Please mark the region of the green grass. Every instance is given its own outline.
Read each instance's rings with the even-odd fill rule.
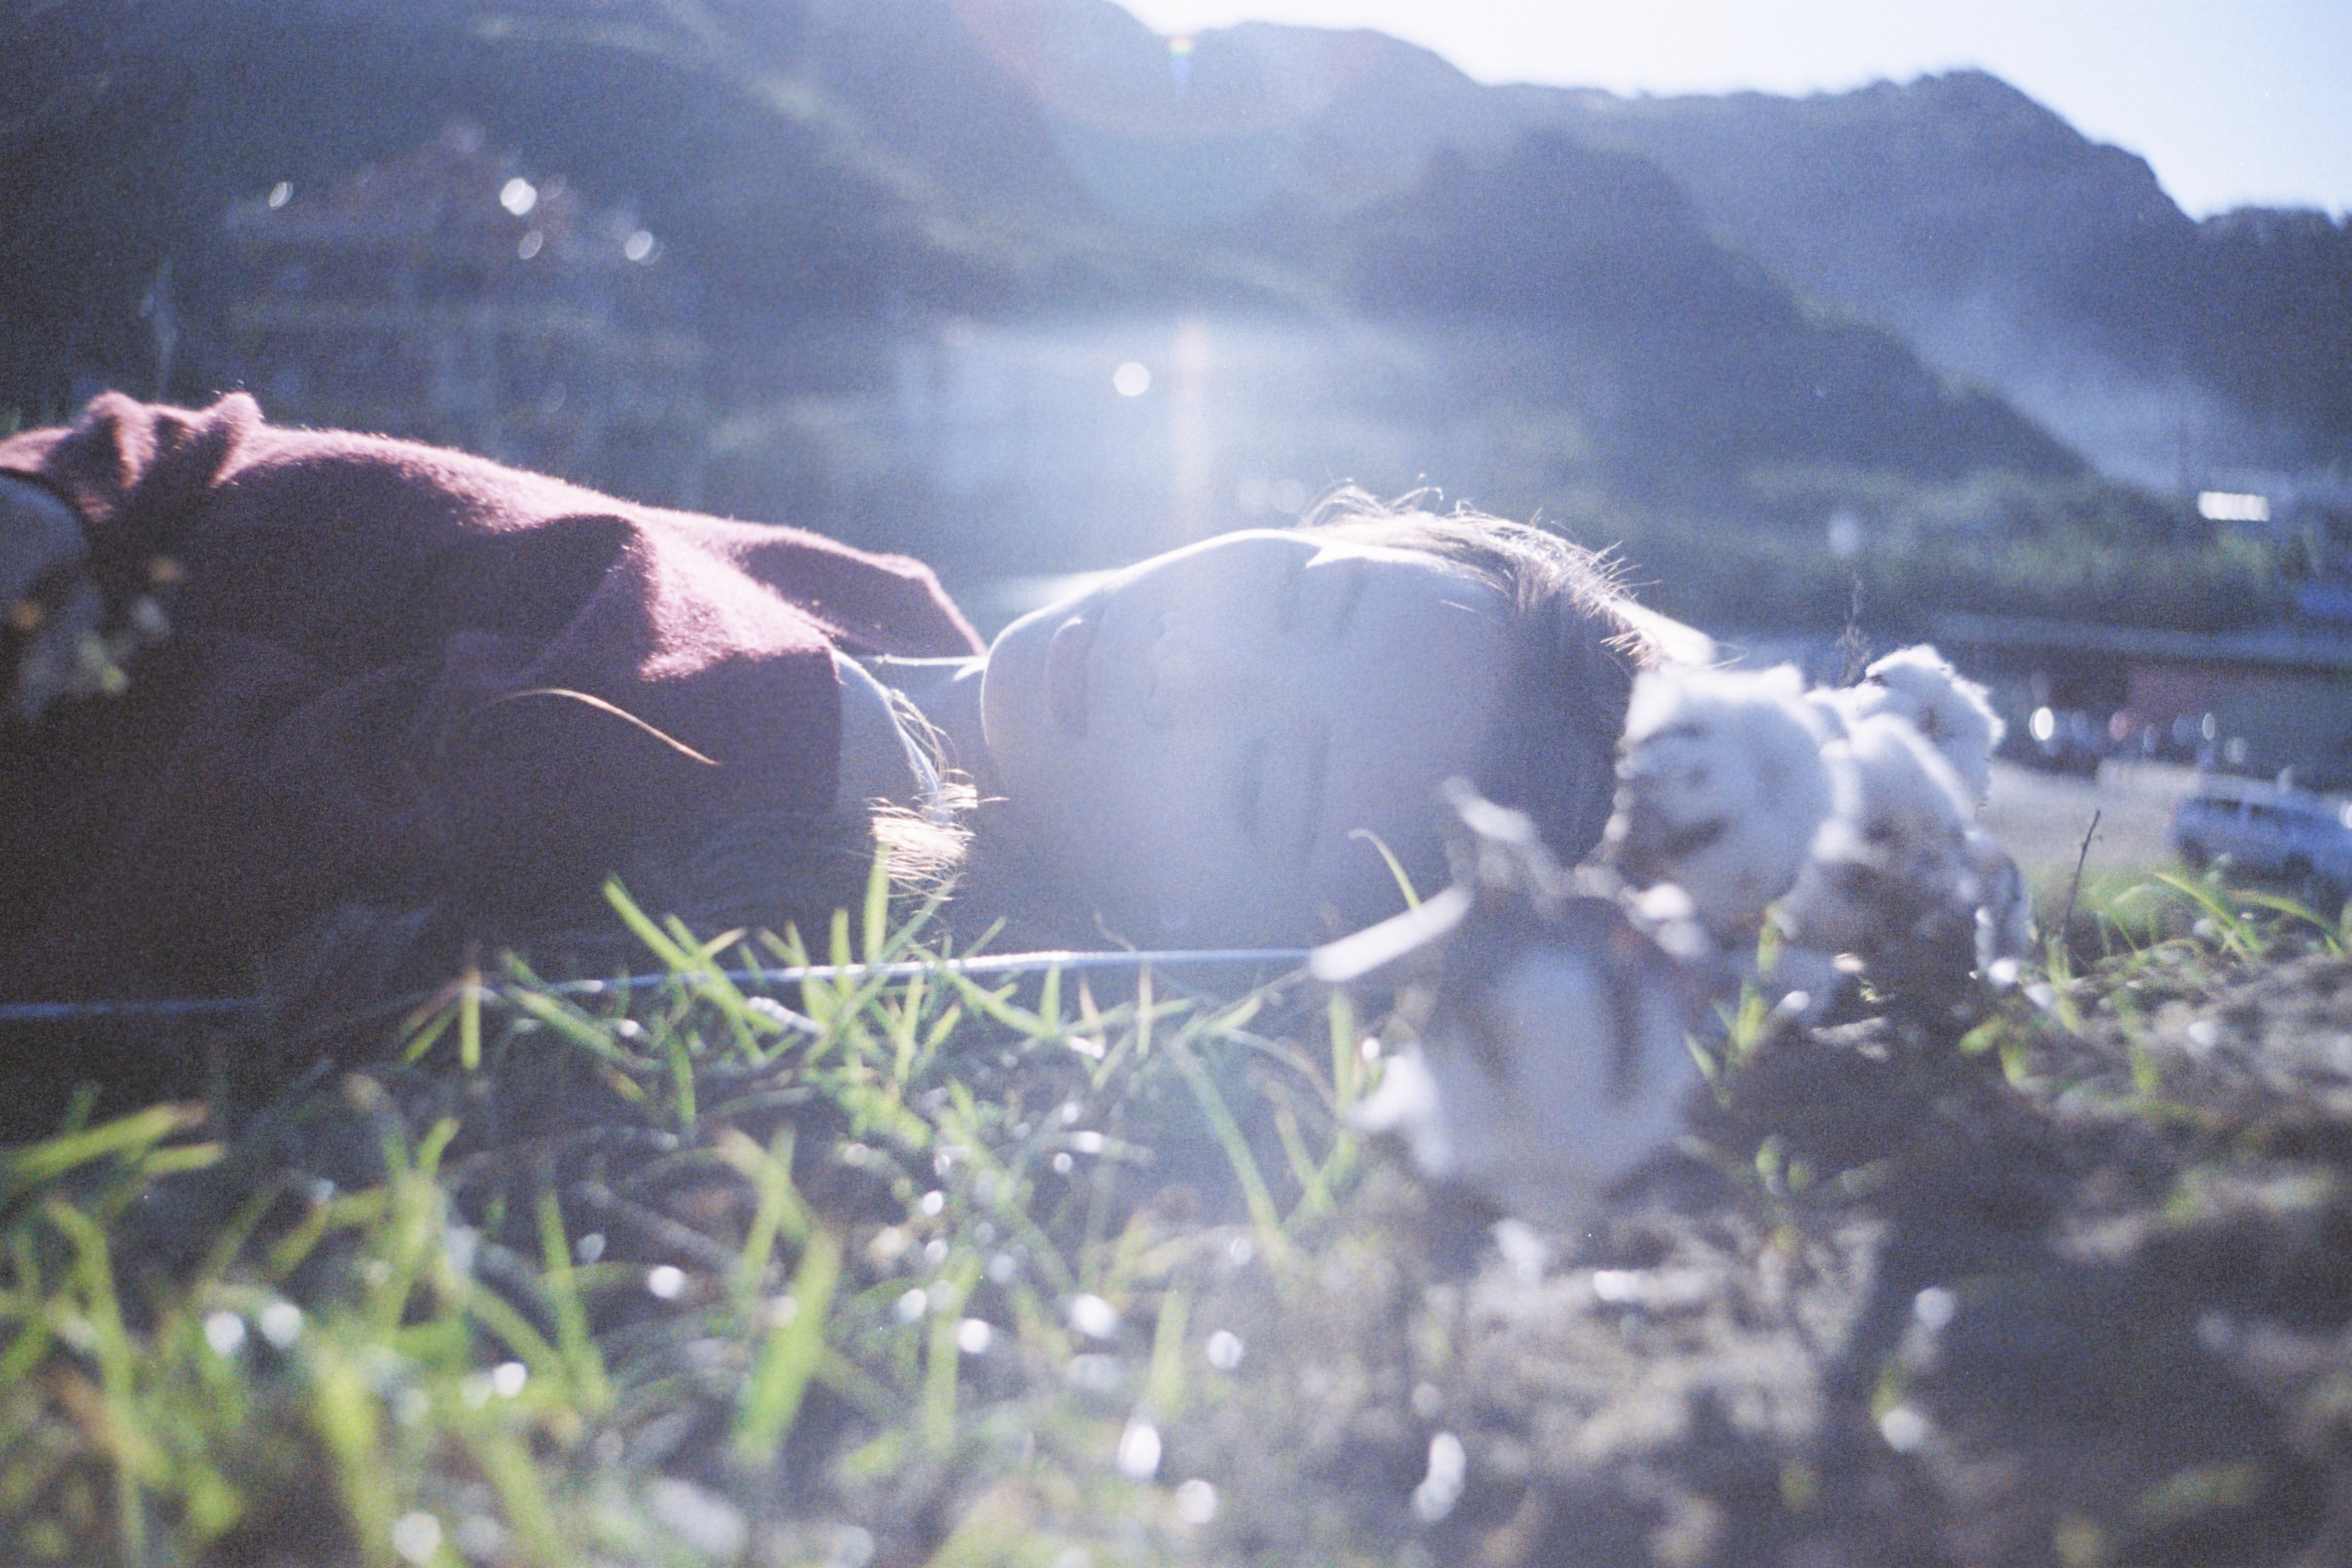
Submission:
[[[0,1171],[0,1517],[8,1563],[478,1563],[1095,1565],[1269,1560],[1251,1541],[1315,1539],[1321,1562],[1396,1561],[1413,1477],[1359,1476],[1317,1491],[1234,1491],[1233,1431],[1290,1419],[1279,1377],[1233,1335],[1234,1299],[1262,1300],[1271,1322],[1370,1309],[1333,1281],[1372,1279],[1403,1306],[1381,1334],[1428,1367],[1466,1353],[1450,1286],[1415,1287],[1349,1216],[1374,1168],[1344,1121],[1380,1069],[1348,1005],[1292,979],[1223,994],[1154,976],[1121,992],[1054,973],[989,985],[942,970],[907,979],[817,981],[767,998],[720,973],[741,964],[938,956],[928,909],[889,909],[878,877],[865,910],[839,917],[815,954],[793,937],[701,936],[615,901],[669,979],[656,991],[585,996],[511,970],[467,976],[384,1038],[355,1038],[347,1073],[220,1126],[203,1106],[161,1105],[6,1152]],[[2293,953],[2342,946],[2343,924],[2216,881],[2084,889],[2095,933],[1990,1007],[1953,1059],[1997,1060],[2012,1093],[2042,1100],[2070,1093],[2162,1120],[2171,1093],[2154,1058],[2136,1046],[2120,1063],[2077,1048],[2105,1020],[2129,1033],[2163,1002]],[[1798,1127],[1714,1153],[1776,1238],[1800,1235],[1806,1210],[1878,1178],[1806,1163]],[[1738,1013],[1738,1046],[1708,1058],[1727,1107],[1765,1028]]]
[[[1116,1002],[1055,974],[986,986],[957,974],[811,984],[778,1000],[813,1023],[803,1028],[719,973],[726,960],[803,962],[796,942],[697,936],[621,904],[671,981],[625,1004],[569,996],[528,976],[467,977],[359,1071],[215,1138],[200,1106],[163,1106],[7,1152],[0,1199],[0,1513],[11,1524],[13,1562],[573,1563],[852,1562],[876,1540],[936,1563],[1186,1561],[1200,1532],[1171,1500],[1185,1477],[1139,1463],[1152,1429],[1220,1391],[1183,1305],[1198,1277],[1244,1251],[1269,1267],[1293,1256],[1358,1161],[1339,1118],[1362,1065],[1349,1017],[1281,984],[1212,998],[1154,977]],[[840,920],[825,958],[926,956],[924,911],[890,930],[877,887],[856,943]],[[1195,1217],[1179,1226],[1138,1197],[1172,1179],[1192,1192]]]

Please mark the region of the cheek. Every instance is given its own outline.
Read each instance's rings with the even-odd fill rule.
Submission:
[[[1074,815],[1082,824],[1060,847],[1067,879],[1107,910],[1117,911],[1133,926],[1139,941],[1176,934],[1158,928],[1161,915],[1173,911],[1191,916],[1190,930],[1206,929],[1213,914],[1237,900],[1257,900],[1263,874],[1260,858],[1251,856],[1215,788],[1185,786],[1180,768],[1144,771],[1089,797]]]
[[[1142,879],[1157,886],[1171,886],[1193,858],[1215,848],[1216,823],[1204,805],[1204,791],[1182,787],[1178,771],[1145,767],[1100,778],[1076,814],[1083,818],[1084,850],[1100,878]]]
[[[1055,763],[1053,736],[1044,695],[1044,637],[1025,620],[1005,632],[990,650],[981,693],[982,738],[1000,788],[1026,794],[1049,778]]]

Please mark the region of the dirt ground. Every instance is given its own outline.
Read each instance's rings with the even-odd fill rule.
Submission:
[[[2352,963],[2324,950],[2239,962],[2182,939],[2069,991],[2011,996],[1983,1024],[1893,1005],[1836,1026],[1769,1035],[1697,1114],[1685,1157],[1662,1163],[1569,1235],[1494,1233],[1391,1171],[1367,1185],[1318,1256],[1316,1289],[1276,1296],[1242,1281],[1202,1307],[1282,1371],[1173,1442],[1234,1500],[1234,1541],[1254,1562],[1356,1561],[1490,1568],[1623,1564],[2106,1568],[2352,1563]],[[2099,791],[2061,783],[2010,795],[2054,821],[2070,804],[2124,797],[2115,852],[2144,847],[2160,778]]]
[[[2070,872],[2095,811],[2100,816],[2085,871],[2140,873],[2171,864],[2175,858],[2168,836],[2172,806],[2193,792],[2200,776],[2194,768],[2158,763],[2107,763],[2095,781],[1995,761],[1993,789],[1984,815],[1984,826],[2005,843],[2030,877],[2060,867]]]

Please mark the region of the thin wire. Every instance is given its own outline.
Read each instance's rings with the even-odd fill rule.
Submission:
[[[123,1000],[70,1003],[61,1002],[0,1004],[0,1024],[68,1022],[105,1018],[140,1019],[240,1016],[258,1010],[265,1005],[261,998],[211,998],[200,999]]]
[[[1057,951],[954,959],[910,960],[877,964],[858,963],[723,970],[719,974],[730,984],[780,985],[834,980],[899,979],[945,973],[970,976],[1124,968],[1181,968],[1254,964],[1295,967],[1305,963],[1311,950],[1287,948],[1098,952]],[[156,1019],[246,1016],[267,1008],[267,998],[247,997],[0,1004],[0,1025],[60,1023],[106,1019]],[[561,995],[594,995],[646,990],[707,977],[689,971],[562,982],[544,988]]]

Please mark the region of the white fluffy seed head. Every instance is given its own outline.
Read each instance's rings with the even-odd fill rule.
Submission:
[[[1851,721],[1861,716],[1854,700],[1855,688],[1817,688],[1806,693],[1805,700],[1828,740],[1840,740],[1846,736]]]
[[[1966,911],[1972,920],[1977,886],[1968,839],[1969,809],[1965,785],[1941,754],[1907,721],[1888,712],[1854,720],[1846,738],[1823,749],[1837,792],[1836,808],[1813,840],[1811,858],[1782,910],[1797,941],[1823,950],[1867,954]]]
[[[1622,748],[1617,810],[1607,832],[1611,856],[1624,873],[1645,882],[1677,882],[1688,894],[1702,921],[1720,937],[1752,934],[1768,906],[1793,884],[1812,838],[1834,804],[1821,747],[1828,728],[1804,698],[1801,675],[1787,666],[1759,673],[1671,668],[1644,672],[1634,684]]]
[[[1864,683],[1840,695],[1851,727],[1852,721],[1888,712],[1906,720],[1935,747],[1966,786],[1969,804],[1980,806],[1990,792],[1990,762],[2004,729],[1981,686],[1967,680],[1930,646],[1919,645],[1892,653],[1867,667]]]
[[[1359,1127],[1400,1137],[1423,1174],[1475,1189],[1517,1216],[1558,1225],[1575,1220],[1606,1187],[1675,1144],[1688,1094],[1700,1079],[1685,1040],[1693,1019],[1671,966],[1656,955],[1616,970],[1606,950],[1538,943],[1522,949],[1501,968],[1478,1028],[1460,1015],[1442,1014],[1433,1021],[1426,1048],[1411,1045],[1387,1060],[1381,1085],[1357,1110]]]

